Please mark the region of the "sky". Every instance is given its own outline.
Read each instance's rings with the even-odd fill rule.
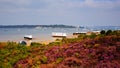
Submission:
[[[120,0],[0,0],[0,25],[43,25],[60,24],[69,25],[73,25],[78,26],[76,25],[85,26],[120,26]]]

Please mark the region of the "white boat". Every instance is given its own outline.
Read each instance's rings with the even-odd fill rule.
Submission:
[[[66,37],[68,35],[65,33],[57,32],[53,32],[52,35],[52,37]]]
[[[94,33],[100,33],[100,31],[91,31]]]
[[[20,42],[19,40],[19,44],[23,45],[27,45],[26,41],[21,40]]]
[[[32,40],[32,35],[24,35],[24,39]]]

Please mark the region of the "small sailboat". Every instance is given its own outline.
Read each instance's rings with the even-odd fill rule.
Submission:
[[[37,26],[37,27],[34,28],[36,29],[41,29],[42,27],[41,26]]]

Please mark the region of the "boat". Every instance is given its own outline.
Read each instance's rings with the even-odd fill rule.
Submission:
[[[20,42],[19,40],[19,44],[23,45],[27,45],[26,41],[21,40]]]
[[[42,27],[41,26],[37,26],[37,27],[34,28],[36,29],[41,29]]]
[[[86,34],[87,32],[84,31],[80,31],[80,28],[82,28],[83,29],[84,27],[83,28],[81,26],[78,26],[76,27],[76,32],[73,33],[73,35],[81,35],[81,34]],[[79,31],[80,31],[80,32]]]
[[[52,37],[66,37],[68,35],[66,33],[58,32],[53,32],[52,35]]]
[[[77,35],[86,34],[88,32],[74,32],[73,35]]]
[[[32,40],[32,35],[24,35],[24,39]]]

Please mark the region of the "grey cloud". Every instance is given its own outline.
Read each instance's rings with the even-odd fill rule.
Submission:
[[[10,3],[18,5],[27,5],[31,3],[31,0],[0,0],[0,2],[5,3]]]
[[[22,9],[22,10],[24,9],[29,10],[27,9],[31,10],[29,9],[33,10],[32,9],[39,11],[38,10],[44,11],[43,10],[47,9],[45,10],[52,10],[50,9],[56,10],[54,9],[59,10],[59,9],[62,10],[77,8],[87,7],[94,8],[109,8],[120,7],[120,0],[113,0],[115,1],[111,0],[0,0],[1,5],[0,6],[1,10],[13,10],[18,9],[16,10],[20,9],[18,10]]]

